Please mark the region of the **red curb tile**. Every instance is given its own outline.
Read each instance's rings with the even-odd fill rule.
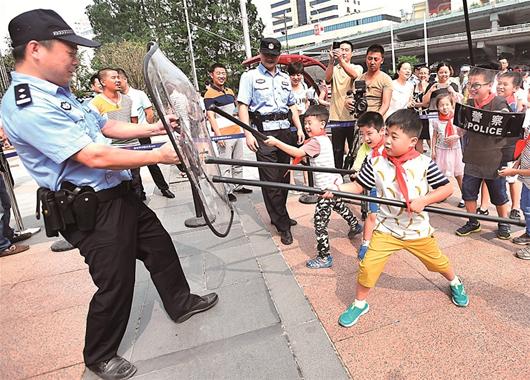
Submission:
[[[3,379],[21,379],[49,372],[79,364],[83,362],[82,353],[83,348],[86,316],[88,304],[61,310],[54,313],[42,314],[10,321],[2,324],[0,332],[0,344],[5,361],[0,366]]]
[[[0,300],[0,309],[2,312],[0,315],[0,322],[4,324],[11,321],[17,323],[16,321],[24,318],[30,316],[54,313],[56,311],[82,305],[87,305],[96,289],[92,282],[88,270],[81,270],[77,271],[48,277],[42,277],[35,280],[21,282],[13,285],[2,288],[2,297]]]
[[[292,230],[295,244],[283,247],[273,226],[269,226],[269,219],[262,203],[255,206],[287,262],[353,378],[437,378],[444,377],[494,379],[503,378],[527,378],[530,371],[527,349],[530,338],[530,321],[528,317],[530,309],[530,264],[512,257],[517,247],[510,242],[495,239],[496,224],[484,223],[482,232],[465,238],[459,237],[453,233],[462,223],[462,219],[431,214],[431,222],[436,229],[438,243],[464,281],[470,298],[470,306],[464,309],[455,307],[450,300],[448,281],[439,274],[429,272],[417,258],[404,251],[397,252],[390,258],[378,283],[369,296],[370,312],[362,318],[358,325],[348,329],[340,327],[337,322],[339,316],[353,300],[358,262],[356,258],[360,236],[351,242],[345,236],[349,228],[337,214],[332,213],[330,224],[330,242],[334,265],[331,269],[312,270],[305,267],[305,261],[315,255],[316,246],[312,221],[314,206],[298,204],[297,197],[289,197],[288,204],[289,214],[299,222]],[[456,196],[438,206],[453,208],[460,198]],[[351,206],[353,212],[358,216],[358,206]]]
[[[515,349],[502,338],[484,331],[471,311],[454,308],[442,311],[436,310],[417,315],[417,318],[387,326],[337,343],[336,347],[354,378],[450,378],[469,379],[473,378],[488,379],[492,378],[491,373],[498,370],[502,378],[520,378],[522,363],[527,359],[525,354]]]

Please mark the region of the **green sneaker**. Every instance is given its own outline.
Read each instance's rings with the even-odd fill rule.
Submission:
[[[350,327],[357,323],[360,317],[365,314],[369,311],[369,306],[367,302],[364,308],[359,308],[354,306],[354,302],[340,316],[338,321],[341,326],[346,327]]]
[[[467,294],[465,291],[464,286],[461,282],[461,284],[454,286],[450,286],[451,289],[452,301],[455,305],[460,307],[464,307],[468,306],[469,302],[469,299]]]

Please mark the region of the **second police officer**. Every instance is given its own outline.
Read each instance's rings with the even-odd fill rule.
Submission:
[[[304,141],[304,135],[295,104],[296,100],[291,87],[289,76],[278,68],[278,64],[281,48],[280,42],[273,38],[263,38],[260,43],[260,63],[257,68],[244,73],[241,77],[238,98],[240,120],[247,124],[251,123],[254,128],[267,135],[273,136],[289,145],[300,144]],[[296,225],[296,221],[289,217],[286,205],[288,190],[273,188],[262,188],[264,202],[272,223],[277,229],[281,236],[281,242],[286,245],[292,244],[291,226]],[[275,147],[260,144],[252,134],[245,130],[246,142],[249,149],[256,153],[257,160],[263,162],[290,163],[290,156]],[[289,178],[285,169],[273,168],[259,168],[260,181],[267,181],[289,183]],[[288,116],[289,109],[292,113],[292,119],[296,129],[296,133],[291,131]]]

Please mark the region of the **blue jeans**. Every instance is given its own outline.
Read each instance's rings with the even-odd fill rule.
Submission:
[[[521,197],[520,206],[525,218],[526,224],[526,232],[529,236],[530,234],[530,191],[525,184],[523,184],[521,193]]]
[[[0,251],[3,251],[11,245],[10,239],[12,238],[14,233],[13,229],[9,226],[10,218],[10,213],[11,205],[9,197],[7,193],[6,186],[2,176],[0,176],[0,241]]]

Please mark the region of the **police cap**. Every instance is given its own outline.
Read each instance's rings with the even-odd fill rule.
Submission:
[[[78,36],[66,22],[53,10],[41,9],[30,10],[17,16],[10,21],[8,28],[13,47],[21,46],[32,40],[39,41],[57,39],[77,45],[89,47],[97,47],[101,45],[98,42]]]
[[[276,56],[280,55],[281,49],[281,42],[274,38],[263,38],[260,43],[260,53]]]

